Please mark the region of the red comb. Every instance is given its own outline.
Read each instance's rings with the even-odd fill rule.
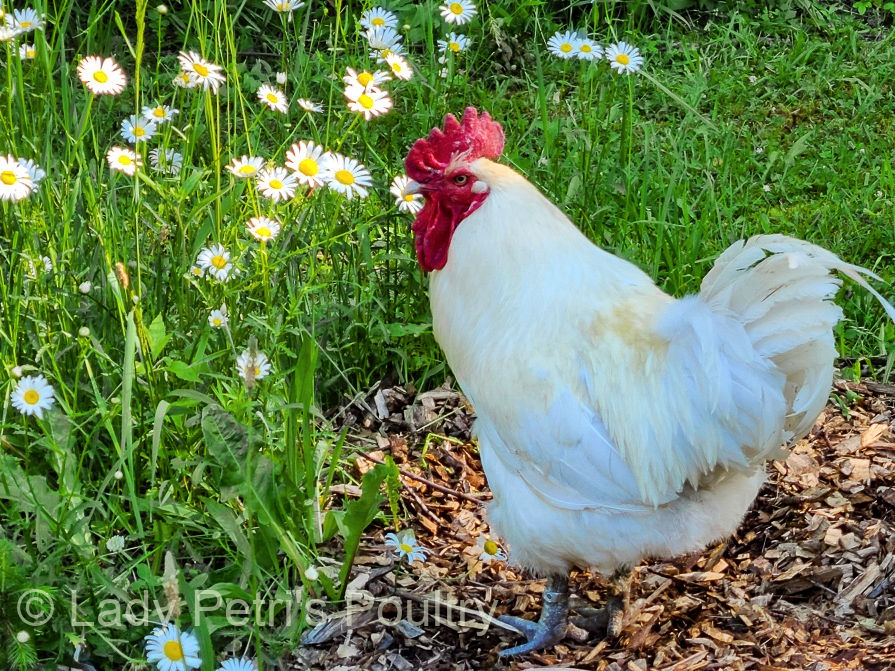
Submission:
[[[467,107],[460,123],[452,114],[447,114],[444,121],[444,130],[434,128],[427,138],[416,140],[405,160],[406,173],[414,180],[423,183],[442,173],[452,160],[462,154],[465,160],[471,161],[481,157],[496,159],[501,155],[504,144],[504,134],[500,124],[492,120],[487,112],[479,114],[475,108]]]

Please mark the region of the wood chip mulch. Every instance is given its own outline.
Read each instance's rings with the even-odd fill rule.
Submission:
[[[506,613],[537,619],[544,585],[499,562],[481,563],[476,541],[489,535],[484,512],[490,494],[469,432],[473,417],[463,397],[446,387],[423,394],[399,387],[376,389],[341,412],[337,420],[348,426],[358,453],[356,464],[359,474],[390,453],[403,472],[400,524],[413,528],[420,545],[430,551],[426,562],[400,563],[386,548],[383,535],[395,529],[373,528],[362,544],[350,585],[352,616],[335,612],[327,623],[306,634],[308,640],[287,664],[288,669],[366,670],[383,671],[552,668],[623,671],[719,669],[773,671],[794,669],[814,671],[895,669],[895,397],[895,386],[837,382],[833,398],[808,437],[793,448],[786,459],[768,464],[769,479],[736,535],[723,544],[671,562],[646,563],[635,570],[630,605],[620,639],[610,642],[571,626],[565,640],[547,651],[508,661],[497,658],[497,651],[523,640],[487,618]],[[573,605],[601,607],[609,587],[604,577],[580,571],[572,576]],[[344,495],[358,494],[346,486]]]

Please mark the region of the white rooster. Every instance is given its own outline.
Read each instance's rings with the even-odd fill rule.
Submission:
[[[895,309],[861,278],[874,275],[813,244],[779,235],[758,236],[734,244],[719,257],[696,295],[677,299],[665,293],[639,268],[593,245],[548,199],[513,169],[492,161],[502,153],[504,138],[500,125],[469,107],[461,123],[448,114],[443,128],[416,142],[405,160],[411,191],[423,193],[426,204],[413,225],[418,261],[430,274],[430,298],[435,334],[459,383],[476,410],[481,460],[494,497],[489,512],[492,527],[508,543],[513,561],[548,579],[540,621],[504,618],[528,637],[527,643],[501,652],[505,655],[525,653],[552,645],[564,635],[568,618],[568,570],[577,566],[615,577],[617,591],[601,617],[581,624],[600,625],[617,635],[627,591],[626,573],[646,557],[669,557],[699,549],[734,532],[765,479],[765,461],[778,455],[781,446],[807,434],[827,400],[836,354],[832,329],[843,313],[831,300],[842,282],[830,273],[839,271],[872,292],[894,320]]]

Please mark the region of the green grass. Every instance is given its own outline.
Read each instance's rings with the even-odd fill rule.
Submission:
[[[145,4],[36,5],[49,18],[34,61],[19,61],[15,41],[2,44],[6,64],[0,89],[0,153],[35,159],[49,174],[37,193],[22,203],[0,203],[0,539],[0,662],[6,668],[52,667],[84,643],[102,668],[138,666],[151,624],[82,626],[146,591],[164,605],[179,591],[181,627],[196,626],[209,670],[215,653],[234,639],[268,663],[294,646],[303,625],[277,605],[274,627],[234,627],[218,611],[198,619],[193,595],[212,587],[228,597],[284,598],[294,588],[337,600],[353,546],[375,513],[384,470],[367,480],[367,497],[347,504],[327,494],[332,483],[350,480],[350,451],[321,418],[322,409],[354,396],[390,372],[421,387],[440,384],[448,372],[431,334],[425,278],[416,265],[408,216],[397,212],[387,188],[412,141],[469,104],[489,110],[507,132],[506,161],[528,176],[599,244],[641,265],[674,295],[694,291],[714,258],[729,242],[755,233],[782,232],[814,241],[892,281],[895,244],[893,153],[895,50],[890,29],[873,29],[843,8],[802,13],[782,7],[679,16],[611,3],[491,3],[463,29],[474,42],[443,79],[435,43],[446,30],[434,3],[390,2],[409,27],[404,33],[417,74],[411,82],[389,82],[395,109],[367,124],[345,108],[340,79],[346,67],[372,67],[354,22],[366,5],[356,2],[310,3],[287,22],[259,2],[236,5],[211,0],[162,15]],[[326,189],[275,207],[221,169],[232,157],[255,153],[283,164],[285,149],[303,138],[363,161],[374,175],[370,197],[350,201]],[[110,172],[104,157],[124,118],[155,101],[175,106],[181,114],[142,150],[173,147],[184,154],[184,168],[176,179],[146,169],[140,180]],[[543,47],[555,29],[586,28],[603,44],[622,38],[642,48],[648,76],[619,77],[604,64],[557,61]],[[895,330],[867,294],[843,294],[847,318],[837,333],[841,354],[861,357],[892,352]],[[195,49],[226,68],[228,84],[217,96],[172,87],[179,49]],[[130,77],[124,94],[92,100],[76,77],[77,60],[91,54],[115,57]],[[18,369],[47,376],[59,400],[43,421],[21,416],[9,402]],[[244,271],[228,283],[192,279],[188,272],[202,246],[224,243]],[[235,373],[235,359],[253,340],[271,358],[273,373],[249,389]],[[40,626],[25,626],[15,610],[21,594],[38,587],[51,595],[53,616]],[[254,91],[287,71],[288,116],[262,109]],[[244,221],[268,212],[285,224],[281,236],[264,248],[245,235]],[[227,303],[230,332],[208,326],[208,312]],[[294,104],[298,96],[324,103],[324,115],[308,115]],[[124,550],[108,551],[106,541],[123,535]],[[309,565],[324,567],[316,581],[304,577]]]

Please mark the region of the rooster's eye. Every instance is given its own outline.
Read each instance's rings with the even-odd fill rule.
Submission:
[[[466,184],[469,180],[469,176],[465,174],[456,174],[452,179],[455,184],[461,186]]]

